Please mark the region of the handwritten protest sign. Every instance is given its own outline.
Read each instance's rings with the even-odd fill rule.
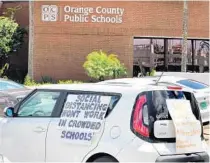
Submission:
[[[63,111],[61,114],[60,120],[58,124],[58,128],[62,130],[61,134],[61,138],[64,139],[68,139],[70,142],[75,143],[75,142],[81,144],[90,144],[93,137],[95,133],[100,132],[101,127],[111,99],[111,96],[105,96],[90,94],[70,94],[68,96],[64,106]]]
[[[197,152],[202,150],[201,133],[201,127],[200,123],[196,118],[192,112],[191,106],[189,101],[187,100],[168,99],[166,101],[168,109],[174,123],[175,128],[176,132],[176,152],[179,153],[184,153]]]

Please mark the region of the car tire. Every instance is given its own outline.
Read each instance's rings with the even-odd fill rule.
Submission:
[[[117,160],[109,156],[103,156],[101,157],[97,158],[92,162],[119,162]]]

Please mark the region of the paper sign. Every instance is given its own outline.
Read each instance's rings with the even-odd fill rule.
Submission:
[[[93,135],[98,132],[100,132],[105,115],[109,106],[109,104],[111,100],[111,96],[106,96],[87,94],[81,94],[77,95],[73,94],[68,95],[68,96],[63,109],[58,125],[58,129],[62,130],[61,133],[61,138],[63,139],[67,139],[71,142],[75,144],[76,141],[80,144],[89,144],[93,138]]]
[[[192,112],[190,101],[186,100],[174,99],[168,99],[166,101],[168,109],[173,121],[175,127],[176,139],[176,153],[188,153],[202,151],[201,131],[201,128],[200,121],[198,121]]]

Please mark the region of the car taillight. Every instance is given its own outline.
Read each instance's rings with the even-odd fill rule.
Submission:
[[[147,102],[146,97],[146,95],[142,95],[144,96],[140,96],[136,102],[135,108],[134,109],[133,120],[132,124],[133,122],[133,130],[139,134],[146,137],[149,137],[149,130],[147,126],[148,124],[148,112],[146,102]]]
[[[166,88],[173,90],[182,90],[182,87],[176,86],[169,86]]]

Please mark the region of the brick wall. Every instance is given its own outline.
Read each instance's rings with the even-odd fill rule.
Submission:
[[[120,60],[124,63],[131,74],[133,65],[133,37],[151,36],[172,37],[182,37],[182,25],[183,3],[178,1],[176,2],[171,1],[167,2],[158,1],[154,2],[130,2],[126,1],[118,2],[107,2],[103,1],[93,2],[82,2],[78,1],[72,2],[68,1],[62,2],[57,2],[34,2],[34,36],[33,59],[33,75],[36,80],[38,80],[43,76],[49,76],[55,79],[66,79],[83,80],[88,79],[82,66],[88,53],[94,50],[101,49],[118,54]],[[81,6],[94,7],[98,6],[109,7],[120,7],[125,9],[125,11],[122,24],[87,23],[76,23],[60,21],[54,22],[42,22],[41,17],[41,5],[45,5],[44,4],[55,5],[62,7],[66,5],[75,6]],[[204,38],[209,38],[209,2],[201,2],[189,2],[189,37]]]

